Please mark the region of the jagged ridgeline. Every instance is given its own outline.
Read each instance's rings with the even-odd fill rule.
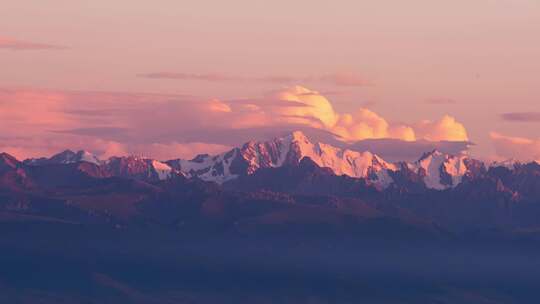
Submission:
[[[503,166],[512,169],[515,163],[492,164],[488,166],[465,155],[451,155],[435,151],[428,151],[415,162],[388,162],[370,151],[354,151],[311,140],[298,130],[286,136],[267,141],[252,141],[224,153],[216,155],[201,154],[190,160],[178,159],[162,161],[141,157],[130,156],[126,157],[113,157],[103,161],[87,151],[74,152],[67,150],[49,158],[30,159],[23,161],[26,166],[39,166],[55,164],[69,164],[86,162],[97,166],[100,176],[115,176],[130,177],[148,180],[163,180],[178,175],[222,184],[240,177],[254,174],[259,169],[280,167],[299,164],[302,159],[308,158],[320,167],[328,168],[336,175],[344,175],[355,178],[362,178],[380,189],[384,189],[395,183],[403,183],[406,176],[414,176],[414,180],[424,184],[427,188],[440,190],[457,186],[462,180],[483,174],[490,167]]]

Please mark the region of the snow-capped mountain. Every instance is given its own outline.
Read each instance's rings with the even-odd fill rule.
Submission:
[[[113,176],[133,178],[147,180],[165,180],[173,176],[173,171],[170,166],[162,162],[153,159],[131,156],[126,157],[112,157],[106,161],[103,165],[106,171],[110,173]]]
[[[96,156],[88,151],[82,150],[75,152],[70,150],[66,150],[62,152],[57,154],[56,154],[49,158],[45,158],[29,159],[24,162],[27,164],[32,165],[55,164],[68,164],[82,162],[86,162],[91,163],[97,165],[101,165],[102,161]]]
[[[391,177],[389,176],[388,171],[394,171],[398,169],[394,164],[388,163],[378,156],[368,151],[363,152],[359,152],[346,149],[337,148],[323,143],[311,143],[301,132],[297,132],[293,133],[294,138],[292,147],[297,149],[298,161],[306,157],[308,157],[321,167],[326,167],[331,169],[337,175],[345,175],[360,178],[365,178],[369,181],[377,185],[385,187],[389,185],[392,181]]]
[[[403,170],[409,170],[411,174],[417,175],[427,188],[439,190],[455,187],[461,183],[463,179],[475,176],[485,171],[484,163],[470,158],[466,155],[449,155],[436,150],[426,153],[417,162],[396,164],[388,162],[367,150],[362,152],[339,148],[323,143],[312,141],[301,132],[297,131],[286,136],[266,141],[251,141],[240,147],[215,156],[204,154],[190,160],[172,160],[165,162],[172,168],[188,177],[197,177],[206,181],[211,181],[221,184],[241,176],[250,175],[262,168],[276,168],[289,164],[298,164],[303,158],[308,157],[315,163],[321,167],[329,168],[337,175],[345,175],[357,178],[364,178],[371,184],[381,188],[386,188],[394,182],[393,173]]]
[[[453,156],[442,153],[436,150],[425,154],[416,162],[409,166],[422,177],[427,188],[440,190],[458,185],[461,181],[462,177],[467,173],[467,167],[465,164],[466,156]]]
[[[23,162],[27,165],[34,166],[38,166],[50,164],[82,164],[86,163],[95,165],[100,172],[99,176],[113,176],[133,178],[147,180],[164,180],[170,178],[173,174],[173,169],[164,163],[153,159],[132,156],[122,157],[112,157],[105,161],[101,160],[92,153],[83,150],[76,152],[70,150],[66,150],[49,158],[28,159]],[[88,170],[88,168],[79,168],[79,170]]]
[[[495,161],[491,163],[489,167],[503,167],[511,170],[515,168],[517,164],[518,165],[522,163],[521,162],[517,160],[513,159],[506,159],[508,160],[499,161]]]
[[[249,176],[263,168],[278,168],[288,165],[295,165],[305,158],[309,158],[318,166],[330,169],[335,175],[344,175],[356,178],[364,178],[368,183],[380,189],[384,189],[393,184],[401,184],[405,181],[431,189],[442,190],[455,187],[467,179],[472,179],[486,171],[484,164],[465,155],[451,155],[442,153],[436,150],[424,154],[418,161],[411,163],[391,163],[368,151],[357,151],[335,147],[324,143],[312,141],[299,130],[284,136],[265,141],[250,141],[241,146],[217,155],[202,154],[190,160],[176,159],[163,162],[153,159],[133,156],[121,157],[112,157],[105,161],[86,151],[75,152],[67,150],[48,158],[30,159],[24,161],[24,165],[35,166],[50,164],[86,164],[84,171],[95,172],[91,175],[124,177],[152,181],[164,180],[180,175],[190,178],[198,178],[202,180],[222,184],[243,176]],[[514,167],[503,162],[502,164],[493,164],[489,167]]]
[[[191,160],[183,160],[179,159],[166,162],[171,167],[189,177],[197,176],[203,180],[223,183],[242,175],[249,175],[262,168],[276,168],[288,164],[298,164],[303,158],[308,157],[319,166],[329,168],[337,175],[347,175],[353,177],[365,178],[372,183],[378,186],[385,187],[391,184],[392,180],[388,172],[398,169],[394,164],[388,163],[376,155],[369,152],[359,152],[335,147],[322,143],[315,143],[309,140],[302,132],[296,131],[287,136],[278,138],[268,141],[251,141],[245,144],[240,148],[236,148],[216,156],[200,155]]]

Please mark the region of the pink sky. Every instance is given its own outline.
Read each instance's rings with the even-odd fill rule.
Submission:
[[[144,117],[153,104],[158,112],[189,111],[201,117],[190,123],[211,130],[252,128],[254,122],[264,121],[266,129],[294,123],[344,134],[351,140],[386,137],[413,140],[403,133],[406,127],[412,130],[415,140],[469,140],[477,144],[470,152],[479,157],[512,157],[515,151],[532,151],[515,156],[534,159],[540,155],[540,19],[540,2],[536,0],[376,1],[170,1],[90,1],[44,0],[35,2],[3,0],[0,22],[0,106],[1,147],[25,157],[62,148],[77,148],[86,144],[105,153],[147,153],[166,158],[161,151],[168,149],[187,156],[203,149],[220,150],[236,141],[218,142],[208,137],[203,141],[150,131],[143,142],[125,134],[112,138],[101,133],[66,135],[66,131],[111,128],[131,130],[153,129],[153,123]],[[282,95],[296,85],[315,91],[332,105],[332,114],[320,107],[308,113],[288,105],[277,110],[267,105],[279,99],[295,99]],[[181,133],[190,127],[166,116],[160,129]],[[322,110],[329,122],[314,126],[305,121],[322,118]],[[302,121],[283,120],[291,111],[302,116]],[[216,115],[216,109],[226,110],[208,122],[203,116]],[[425,125],[438,130],[437,135],[425,133]],[[353,122],[346,123],[349,113]],[[467,130],[461,135],[460,125]]]

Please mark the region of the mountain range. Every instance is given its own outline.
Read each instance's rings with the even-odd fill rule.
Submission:
[[[253,141],[218,155],[199,155],[190,160],[178,159],[162,161],[137,156],[113,157],[103,160],[86,151],[65,151],[48,158],[20,160],[6,153],[0,154],[0,257],[0,302],[42,303],[266,303],[537,303],[538,260],[540,249],[540,164],[511,162],[489,165],[464,155],[451,155],[429,150],[413,162],[388,162],[368,151],[352,151],[313,141],[300,132],[266,141]]]
[[[407,223],[412,219],[454,232],[458,231],[500,229],[512,231],[516,229],[535,229],[540,226],[540,184],[540,167],[538,163],[485,164],[466,155],[448,155],[435,150],[424,153],[417,161],[391,163],[368,151],[354,151],[312,141],[299,131],[267,141],[252,141],[224,153],[212,156],[203,153],[190,160],[178,159],[162,161],[136,156],[114,157],[103,160],[86,151],[65,151],[48,158],[29,159],[21,161],[6,153],[0,154],[0,193],[3,197],[0,210],[16,212],[18,216],[43,216],[78,221],[65,214],[79,214],[86,220],[129,222],[134,217],[139,222],[150,221],[147,210],[152,210],[162,215],[150,220],[158,223],[174,214],[164,214],[160,208],[174,201],[182,201],[186,203],[177,205],[177,216],[186,217],[188,213],[180,212],[188,206],[198,214],[189,220],[195,223],[200,217],[208,219],[206,209],[216,204],[221,212],[241,201],[264,200],[281,207],[270,208],[266,205],[251,204],[250,208],[261,208],[269,218],[288,217],[291,225],[297,217],[315,216],[313,221],[329,222],[325,217],[350,215],[364,219],[366,214],[380,218],[394,218]],[[252,215],[226,212],[220,215],[233,223],[241,218],[253,223]],[[284,202],[296,202],[295,208],[306,210],[270,216],[281,209]],[[314,215],[311,202],[319,202],[318,208],[328,209],[326,213]],[[170,218],[166,223],[184,221]],[[52,201],[56,207],[49,208]],[[70,211],[63,215],[64,208]]]
[[[280,167],[297,164],[304,158],[308,158],[320,167],[329,168],[334,174],[364,179],[370,184],[380,189],[384,189],[397,182],[396,175],[407,176],[415,175],[416,179],[422,181],[427,188],[441,190],[455,187],[461,183],[463,179],[477,176],[486,170],[486,165],[465,155],[454,155],[444,154],[436,150],[423,153],[416,162],[388,162],[377,155],[367,151],[356,151],[339,148],[320,142],[313,142],[299,130],[286,136],[266,141],[250,141],[239,147],[217,155],[201,154],[190,160],[180,159],[161,161],[148,158],[131,156],[125,157],[112,157],[106,160],[101,160],[90,152],[66,150],[49,158],[28,159],[23,161],[23,165],[35,167],[39,166],[84,163],[94,164],[100,176],[115,176],[148,180],[164,180],[178,174],[190,178],[198,178],[205,181],[223,184],[243,176],[252,175],[259,169]],[[489,167],[506,167],[511,169],[520,163],[490,163]]]

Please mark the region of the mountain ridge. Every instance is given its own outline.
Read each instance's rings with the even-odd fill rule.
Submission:
[[[260,169],[299,164],[303,158],[309,158],[320,167],[330,168],[334,174],[364,179],[377,188],[383,190],[398,182],[394,179],[397,175],[406,176],[418,175],[414,180],[421,180],[428,189],[442,190],[456,187],[464,180],[477,176],[489,168],[505,167],[510,169],[520,162],[511,162],[493,163],[488,166],[483,162],[471,158],[467,155],[453,155],[442,153],[436,149],[425,153],[415,162],[388,162],[379,156],[369,151],[358,151],[336,147],[320,142],[312,142],[302,131],[294,131],[287,135],[264,141],[253,140],[233,149],[216,155],[200,154],[190,160],[176,159],[161,161],[149,158],[132,156],[112,157],[103,161],[90,152],[82,150],[78,151],[65,150],[48,158],[26,159],[21,163],[31,166],[40,166],[54,164],[90,163],[96,166],[103,176],[131,177],[146,180],[163,180],[176,176],[184,176],[188,178],[198,178],[205,181],[223,184],[243,176],[251,175]]]
[[[135,218],[134,224],[139,220],[173,225],[190,219],[190,214],[203,221],[190,223],[196,227],[205,227],[204,220],[217,225],[225,219],[233,228],[236,219],[264,214],[270,217],[287,218],[292,215],[279,211],[286,206],[302,203],[304,207],[294,208],[294,218],[307,216],[304,212],[315,212],[320,220],[326,220],[320,212],[332,212],[349,205],[349,201],[362,202],[386,216],[400,218],[404,215],[411,214],[460,231],[477,227],[534,228],[539,227],[540,201],[540,164],[515,164],[511,170],[507,166],[490,167],[465,155],[454,156],[435,151],[427,152],[415,162],[388,163],[372,153],[339,149],[320,143],[313,143],[300,133],[269,141],[252,141],[216,156],[200,155],[190,160],[177,160],[162,162],[153,159],[133,156],[113,157],[97,163],[72,156],[86,153],[67,152],[43,161],[19,161],[8,154],[0,154],[0,210],[16,211],[26,215],[59,214],[61,220],[74,218],[70,212],[79,212],[75,218],[88,218],[106,221],[113,217],[120,221]],[[346,223],[348,214],[343,214],[339,225]],[[146,212],[150,210],[156,211],[155,218]],[[164,220],[176,216],[172,222]]]

